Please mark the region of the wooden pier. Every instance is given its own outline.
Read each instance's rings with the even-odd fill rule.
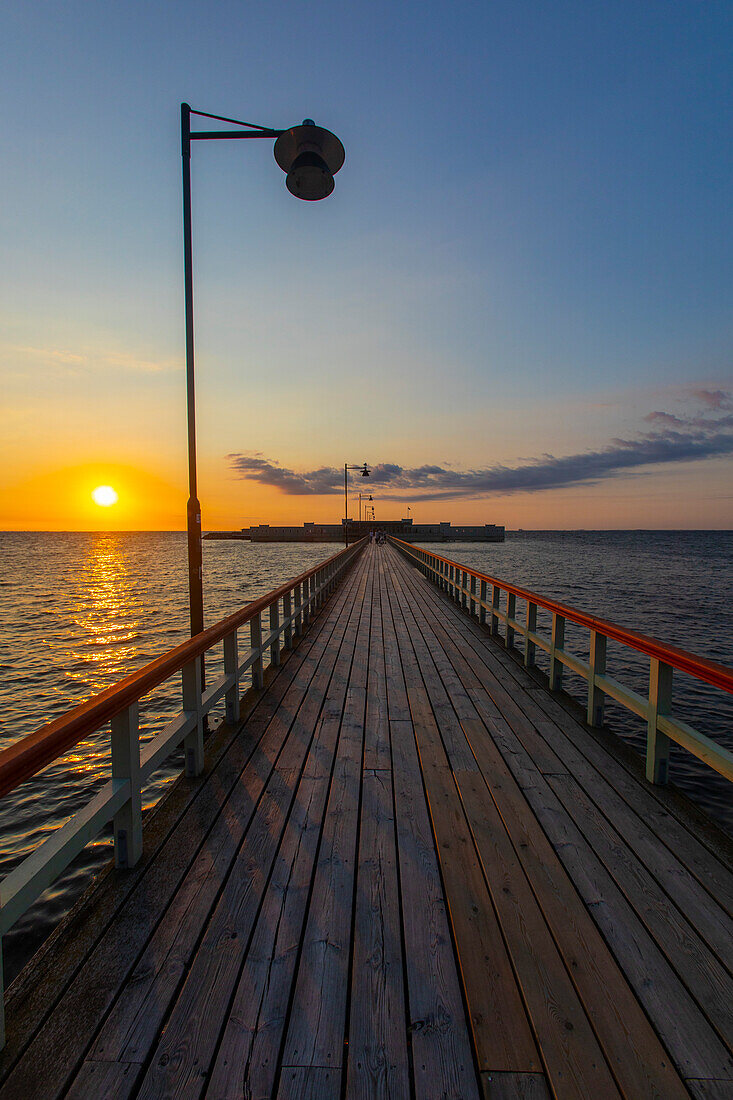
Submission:
[[[205,769],[197,778],[182,778],[145,823],[143,852],[128,870],[108,869],[6,993],[7,1039],[0,1061],[0,1100],[196,1097],[227,1098],[450,1100],[571,1100],[730,1100],[733,1096],[733,844],[673,788],[647,783],[643,764],[606,729],[592,728],[566,695],[548,690],[489,630],[427,579],[394,545],[367,545],[327,580],[323,603],[307,628],[271,619],[274,664],[207,741]],[[503,619],[514,627],[514,603]]]

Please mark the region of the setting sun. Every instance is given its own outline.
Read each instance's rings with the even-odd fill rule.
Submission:
[[[108,507],[115,504],[118,500],[118,494],[110,485],[102,485],[95,488],[91,494],[92,498],[97,505],[104,507]]]

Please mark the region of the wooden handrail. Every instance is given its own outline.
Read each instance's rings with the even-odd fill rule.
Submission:
[[[52,720],[0,752],[0,797],[9,793],[22,783],[50,764],[93,732],[215,645],[234,630],[248,622],[299,584],[303,584],[326,566],[336,562],[346,554],[353,551],[356,545],[342,550],[274,590],[250,603],[189,640],[156,658],[140,669],[56,719]]]
[[[732,669],[663,642],[657,639],[623,627],[609,620],[593,616],[536,593],[483,573],[429,550],[390,536],[391,540],[408,550],[416,550],[463,571],[467,574],[571,621],[630,647],[637,651],[706,682],[729,693],[733,693],[733,673]]]

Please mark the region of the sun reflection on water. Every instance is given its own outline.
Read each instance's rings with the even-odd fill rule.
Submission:
[[[104,533],[96,536],[89,546],[76,582],[71,613],[74,630],[75,645],[71,651],[70,678],[83,681],[91,694],[102,690],[124,674],[140,652],[141,627],[141,604],[127,546],[124,539],[113,534]]]

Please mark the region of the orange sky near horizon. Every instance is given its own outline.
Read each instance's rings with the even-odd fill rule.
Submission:
[[[599,484],[529,493],[521,492],[474,500],[422,501],[416,496],[410,508],[414,522],[497,523],[511,529],[727,528],[731,493],[724,463],[712,461],[628,478],[611,479]],[[0,492],[0,530],[94,531],[185,530],[187,492],[180,478],[158,475],[142,467],[110,462],[92,462],[40,472],[6,484]],[[343,512],[343,495],[290,496],[275,488],[228,476],[214,463],[204,464],[200,474],[203,530],[237,529],[259,523],[300,525],[306,521],[340,522]],[[406,514],[407,504],[372,489],[377,519],[398,519]],[[112,507],[98,507],[90,495],[98,485],[111,485],[120,497]],[[360,479],[349,483],[349,514],[354,519],[358,513],[358,491],[370,491]],[[680,510],[680,499],[687,501],[683,515]]]

